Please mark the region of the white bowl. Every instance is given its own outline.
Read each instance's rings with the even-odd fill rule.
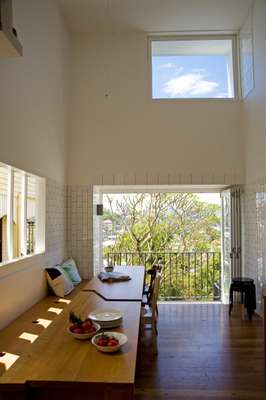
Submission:
[[[97,345],[95,341],[96,341],[97,337],[103,335],[101,334],[96,335],[92,338],[91,342],[96,348],[98,350],[102,352],[109,353],[115,352],[119,350],[121,347],[127,343],[127,337],[125,334],[117,332],[104,332],[104,335],[115,337],[119,342],[120,343],[116,346],[111,347],[107,346],[101,346]]]
[[[97,320],[97,322],[101,327],[101,328],[105,330],[109,330],[121,326],[123,321],[122,318],[118,320],[117,320],[104,323],[105,322],[98,322]]]
[[[103,309],[96,309],[91,312],[88,316],[89,319],[97,323],[101,326],[102,329],[109,329],[117,327],[121,325],[122,324],[123,314],[121,311],[114,309],[107,309],[101,308]]]
[[[98,323],[94,322],[93,321],[93,325],[96,329],[96,331],[94,332],[78,334],[78,333],[71,332],[69,326],[67,329],[68,333],[75,338],[81,340],[85,340],[89,339],[95,335],[97,334],[97,333],[101,328],[101,327]]]

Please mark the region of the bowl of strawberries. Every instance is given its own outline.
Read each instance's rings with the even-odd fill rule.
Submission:
[[[95,335],[92,339],[92,343],[96,348],[98,350],[102,352],[109,353],[118,351],[121,347],[127,343],[127,337],[125,334],[118,332],[105,332]]]
[[[100,325],[95,322],[92,321],[88,318],[84,320],[82,319],[73,312],[70,312],[70,318],[69,316],[70,324],[70,325],[67,330],[70,335],[77,339],[82,340],[90,339],[92,337],[101,329]]]

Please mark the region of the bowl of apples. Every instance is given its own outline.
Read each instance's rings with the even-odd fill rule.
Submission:
[[[109,353],[118,351],[123,345],[127,343],[127,337],[125,334],[118,332],[105,332],[95,335],[92,339],[92,343],[96,348],[98,350],[102,352]]]
[[[69,326],[67,330],[70,335],[77,339],[81,340],[85,340],[89,339],[95,335],[101,328],[100,325],[95,322],[93,322],[88,318],[84,320],[83,320],[74,313],[72,311],[70,314],[70,318],[69,318],[71,325]]]

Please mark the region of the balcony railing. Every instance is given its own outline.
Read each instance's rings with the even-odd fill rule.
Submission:
[[[155,264],[162,264],[162,279],[160,291],[160,300],[190,300],[217,301],[221,300],[221,252],[184,252],[180,253],[176,252],[118,252],[116,253],[107,253],[106,258],[108,263],[114,265],[127,265],[131,266],[138,265],[144,265],[147,270]]]

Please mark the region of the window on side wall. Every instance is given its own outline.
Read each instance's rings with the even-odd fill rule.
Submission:
[[[217,99],[221,98],[226,99],[231,99],[236,97],[236,83],[234,77],[235,73],[234,69],[235,61],[235,49],[236,37],[227,35],[225,36],[202,38],[193,37],[179,38],[150,38],[150,46],[152,77],[152,99]]]
[[[0,263],[2,263],[28,255],[38,253],[45,251],[45,180],[39,177],[17,169],[7,165],[0,163]]]

